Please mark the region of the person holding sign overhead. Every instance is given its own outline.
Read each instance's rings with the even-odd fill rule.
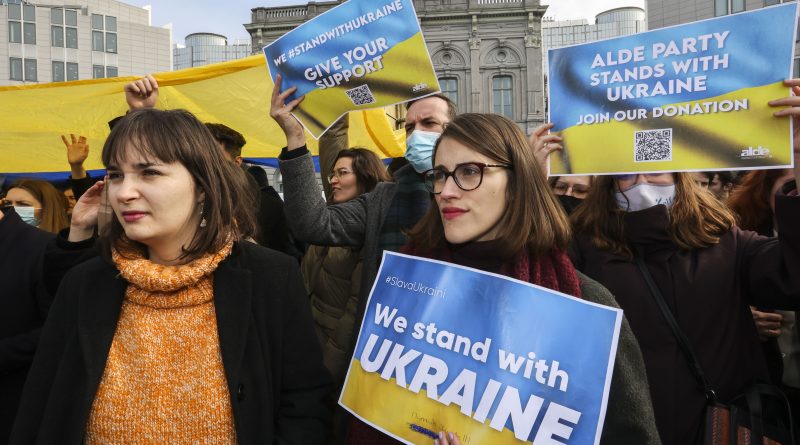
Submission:
[[[737,227],[732,213],[713,196],[698,187],[690,173],[661,173],[657,174],[633,174],[599,177],[586,200],[571,215],[576,234],[571,256],[577,268],[605,286],[615,295],[642,347],[660,436],[664,444],[698,444],[702,442],[704,416],[708,393],[714,402],[729,403],[757,380],[767,381],[767,373],[749,305],[780,309],[800,309],[800,240],[797,229],[800,222],[800,200],[795,190],[780,191],[775,199],[775,216],[780,232],[779,238],[767,238]],[[800,146],[800,78],[783,82],[792,89],[793,96],[769,102],[773,107],[786,107],[774,113],[776,117],[791,117],[795,120],[794,151],[796,173]],[[700,385],[701,376],[689,366],[690,360],[670,320],[670,314],[685,337],[705,377],[706,394]]]
[[[565,251],[571,239],[571,232],[567,217],[556,198],[552,193],[523,133],[513,121],[499,115],[487,114],[464,114],[451,121],[437,142],[433,154],[433,168],[422,174],[434,204],[409,234],[410,242],[402,249],[407,253],[450,262],[515,278],[608,306],[617,306],[613,296],[603,287],[575,270]],[[628,323],[623,320],[602,439],[603,443],[659,444],[641,353]],[[456,431],[454,436],[442,432],[436,440],[443,444],[460,444]]]

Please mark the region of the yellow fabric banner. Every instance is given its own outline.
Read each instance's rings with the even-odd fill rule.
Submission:
[[[108,121],[125,113],[127,108],[123,92],[124,85],[138,77],[123,77],[108,79],[84,80],[0,88],[0,173],[57,172],[69,170],[65,149],[59,135],[72,133],[86,136],[90,145],[90,154],[84,166],[89,170],[103,168],[100,158],[102,146],[110,131]],[[267,73],[264,56],[258,55],[238,60],[154,75],[159,84],[158,108],[167,109],[187,109],[204,122],[222,123],[242,133],[248,142],[242,153],[245,158],[276,158],[285,143],[285,136],[269,115],[269,101],[273,85]],[[397,131],[384,109],[350,113],[349,145],[370,148],[383,158],[403,156],[405,148],[405,138],[402,130]],[[308,148],[314,155],[318,154],[317,142],[308,134]]]

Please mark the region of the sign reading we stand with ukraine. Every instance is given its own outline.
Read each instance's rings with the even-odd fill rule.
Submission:
[[[597,42],[550,50],[548,54],[550,119],[555,125],[552,131],[563,136],[563,151],[551,156],[550,174],[556,175],[751,169],[793,166],[791,119],[771,116],[778,109],[768,106],[768,102],[792,94],[782,81],[792,76],[797,19],[797,1],[786,4]]]
[[[368,301],[354,353],[339,403],[362,421],[407,444],[430,443],[439,431],[456,432],[464,445],[537,443],[598,444],[602,432],[623,311],[576,298],[511,278],[438,261],[384,251],[382,263]]]
[[[412,0],[349,0],[304,23],[263,48],[272,82],[280,74],[283,80],[282,91],[292,87],[298,88],[289,101],[305,94],[305,100],[293,111],[296,117],[315,138],[319,138],[340,116],[349,111],[389,106],[429,95],[439,91],[438,81],[421,31]]]

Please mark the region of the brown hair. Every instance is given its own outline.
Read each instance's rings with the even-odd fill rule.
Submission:
[[[35,179],[20,179],[12,184],[9,189],[16,188],[24,189],[40,202],[42,206],[40,213],[40,223],[38,228],[49,232],[56,233],[69,226],[69,221],[67,215],[68,202],[66,197],[47,181]]]
[[[347,158],[351,159],[353,172],[356,175],[358,195],[372,191],[379,182],[385,182],[391,179],[384,165],[378,156],[373,152],[364,148],[350,148],[350,149],[339,152],[334,161],[334,167],[330,170],[332,172],[338,159]]]
[[[410,101],[405,104],[406,110],[407,110],[415,103],[421,100],[432,98],[438,98],[446,102],[448,110],[447,112],[448,118],[450,121],[454,120],[458,113],[457,106],[451,99],[442,93],[436,93],[431,95],[430,95],[416,99]]]
[[[209,130],[216,141],[222,144],[227,153],[233,158],[241,156],[242,149],[246,143],[246,141],[243,135],[235,130],[223,124],[215,123],[206,123],[205,125]]]
[[[732,213],[710,193],[698,187],[689,173],[674,173],[676,192],[675,198],[669,210],[671,236],[676,245],[683,250],[692,250],[711,246],[718,243],[720,235],[730,230],[735,222]],[[615,181],[613,176],[601,176],[597,178],[585,201],[575,209],[570,217],[576,232],[588,235],[596,247],[630,258],[632,253],[625,240],[624,231],[624,217],[627,211],[619,208],[614,197],[615,189]]]
[[[791,170],[780,169],[772,170],[754,170],[744,175],[741,183],[727,201],[727,205],[736,215],[741,228],[754,231],[766,224],[773,225],[772,210],[769,205],[769,194],[777,180]]]
[[[509,178],[506,194],[507,208],[498,223],[497,239],[500,243],[499,252],[506,257],[511,257],[526,247],[535,259],[554,248],[566,248],[571,236],[568,218],[547,184],[546,178],[530,149],[526,137],[516,123],[500,115],[468,113],[458,116],[446,126],[442,136],[437,140],[433,155],[434,161],[441,140],[450,138],[499,163],[511,165],[511,169],[507,169]],[[437,204],[433,202],[428,211],[408,235],[414,246],[423,253],[435,251],[447,245]]]
[[[174,110],[142,109],[131,112],[115,125],[103,147],[102,160],[106,167],[121,164],[131,150],[137,151],[147,159],[157,159],[165,163],[179,162],[188,170],[195,183],[195,187],[204,194],[202,217],[206,222],[205,227],[198,229],[188,247],[184,247],[180,260],[186,262],[221,249],[230,237],[239,240],[253,236],[256,229],[253,211],[256,207],[254,194],[242,169],[226,160],[206,126],[186,110]],[[135,245],[146,251],[145,246],[127,239],[117,218],[111,218],[111,222],[102,235],[104,245],[103,253],[110,255],[110,247],[119,240]]]

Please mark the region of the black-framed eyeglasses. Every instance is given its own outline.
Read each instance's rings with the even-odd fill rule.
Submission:
[[[422,177],[427,189],[434,194],[441,194],[448,177],[452,176],[456,185],[463,191],[469,191],[477,189],[482,183],[484,171],[487,167],[508,168],[512,168],[512,165],[498,164],[488,164],[476,162],[469,162],[456,165],[455,169],[451,172],[442,167],[437,167],[421,173]]]

